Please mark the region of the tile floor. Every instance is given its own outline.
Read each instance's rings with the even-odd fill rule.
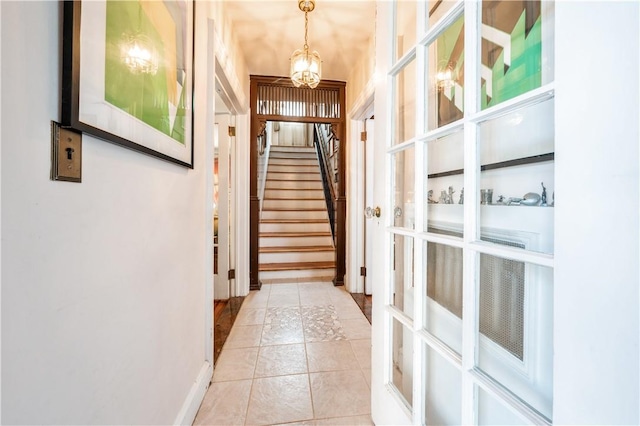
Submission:
[[[315,283],[264,284],[260,291],[253,291],[245,298],[215,366],[212,383],[206,394],[195,420],[194,425],[267,425],[290,424],[319,425],[372,425],[370,414],[370,396],[371,354],[370,324],[350,294],[341,287],[335,287],[330,283]]]

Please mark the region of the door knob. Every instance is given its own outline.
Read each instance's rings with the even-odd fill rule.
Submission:
[[[374,208],[370,207],[366,207],[364,211],[365,216],[368,220],[369,219],[375,216],[376,218],[380,218],[381,214],[381,210],[379,206]]]

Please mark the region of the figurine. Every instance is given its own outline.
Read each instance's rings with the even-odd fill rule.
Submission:
[[[461,191],[459,200],[458,204],[464,204],[464,188],[461,188]]]
[[[547,206],[547,196],[546,187],[545,187],[543,182],[541,182],[542,189],[543,189],[541,197],[541,206]]]
[[[455,192],[452,186],[449,186],[448,190],[447,199],[447,204],[453,204],[453,195]]]
[[[497,201],[498,204],[504,204],[504,196],[502,195],[500,195]]]
[[[443,204],[447,204],[447,193],[445,190],[441,190],[441,194],[439,200],[440,203]]]
[[[436,204],[439,202],[434,200],[433,199],[433,190],[429,190],[428,193],[428,198],[427,200],[429,204]]]

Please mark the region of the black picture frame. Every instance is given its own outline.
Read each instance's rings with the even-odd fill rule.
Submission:
[[[160,2],[120,1],[76,1],[63,1],[62,85],[61,90],[61,125],[127,148],[189,168],[194,168],[194,36],[195,4],[194,0],[180,0]],[[149,55],[139,54],[139,45],[151,46],[151,60],[146,61]],[[142,67],[137,62],[136,57],[142,57]]]

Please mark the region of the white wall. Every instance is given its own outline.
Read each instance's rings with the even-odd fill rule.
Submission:
[[[563,2],[556,2],[556,218],[555,291],[554,424],[639,424],[639,416],[639,279],[639,170],[638,132],[639,106],[639,37],[640,5],[636,2]]]
[[[83,140],[83,183],[50,182],[50,120],[59,120],[60,60],[60,2],[38,2],[2,2],[2,184],[2,423],[56,424],[170,424],[176,420],[190,396],[195,382],[200,378],[204,363],[205,286],[210,283],[212,264],[205,225],[212,218],[205,213],[212,194],[206,194],[204,146],[205,99],[197,99],[195,169],[190,170],[84,135]],[[196,42],[200,53],[206,43]]]

